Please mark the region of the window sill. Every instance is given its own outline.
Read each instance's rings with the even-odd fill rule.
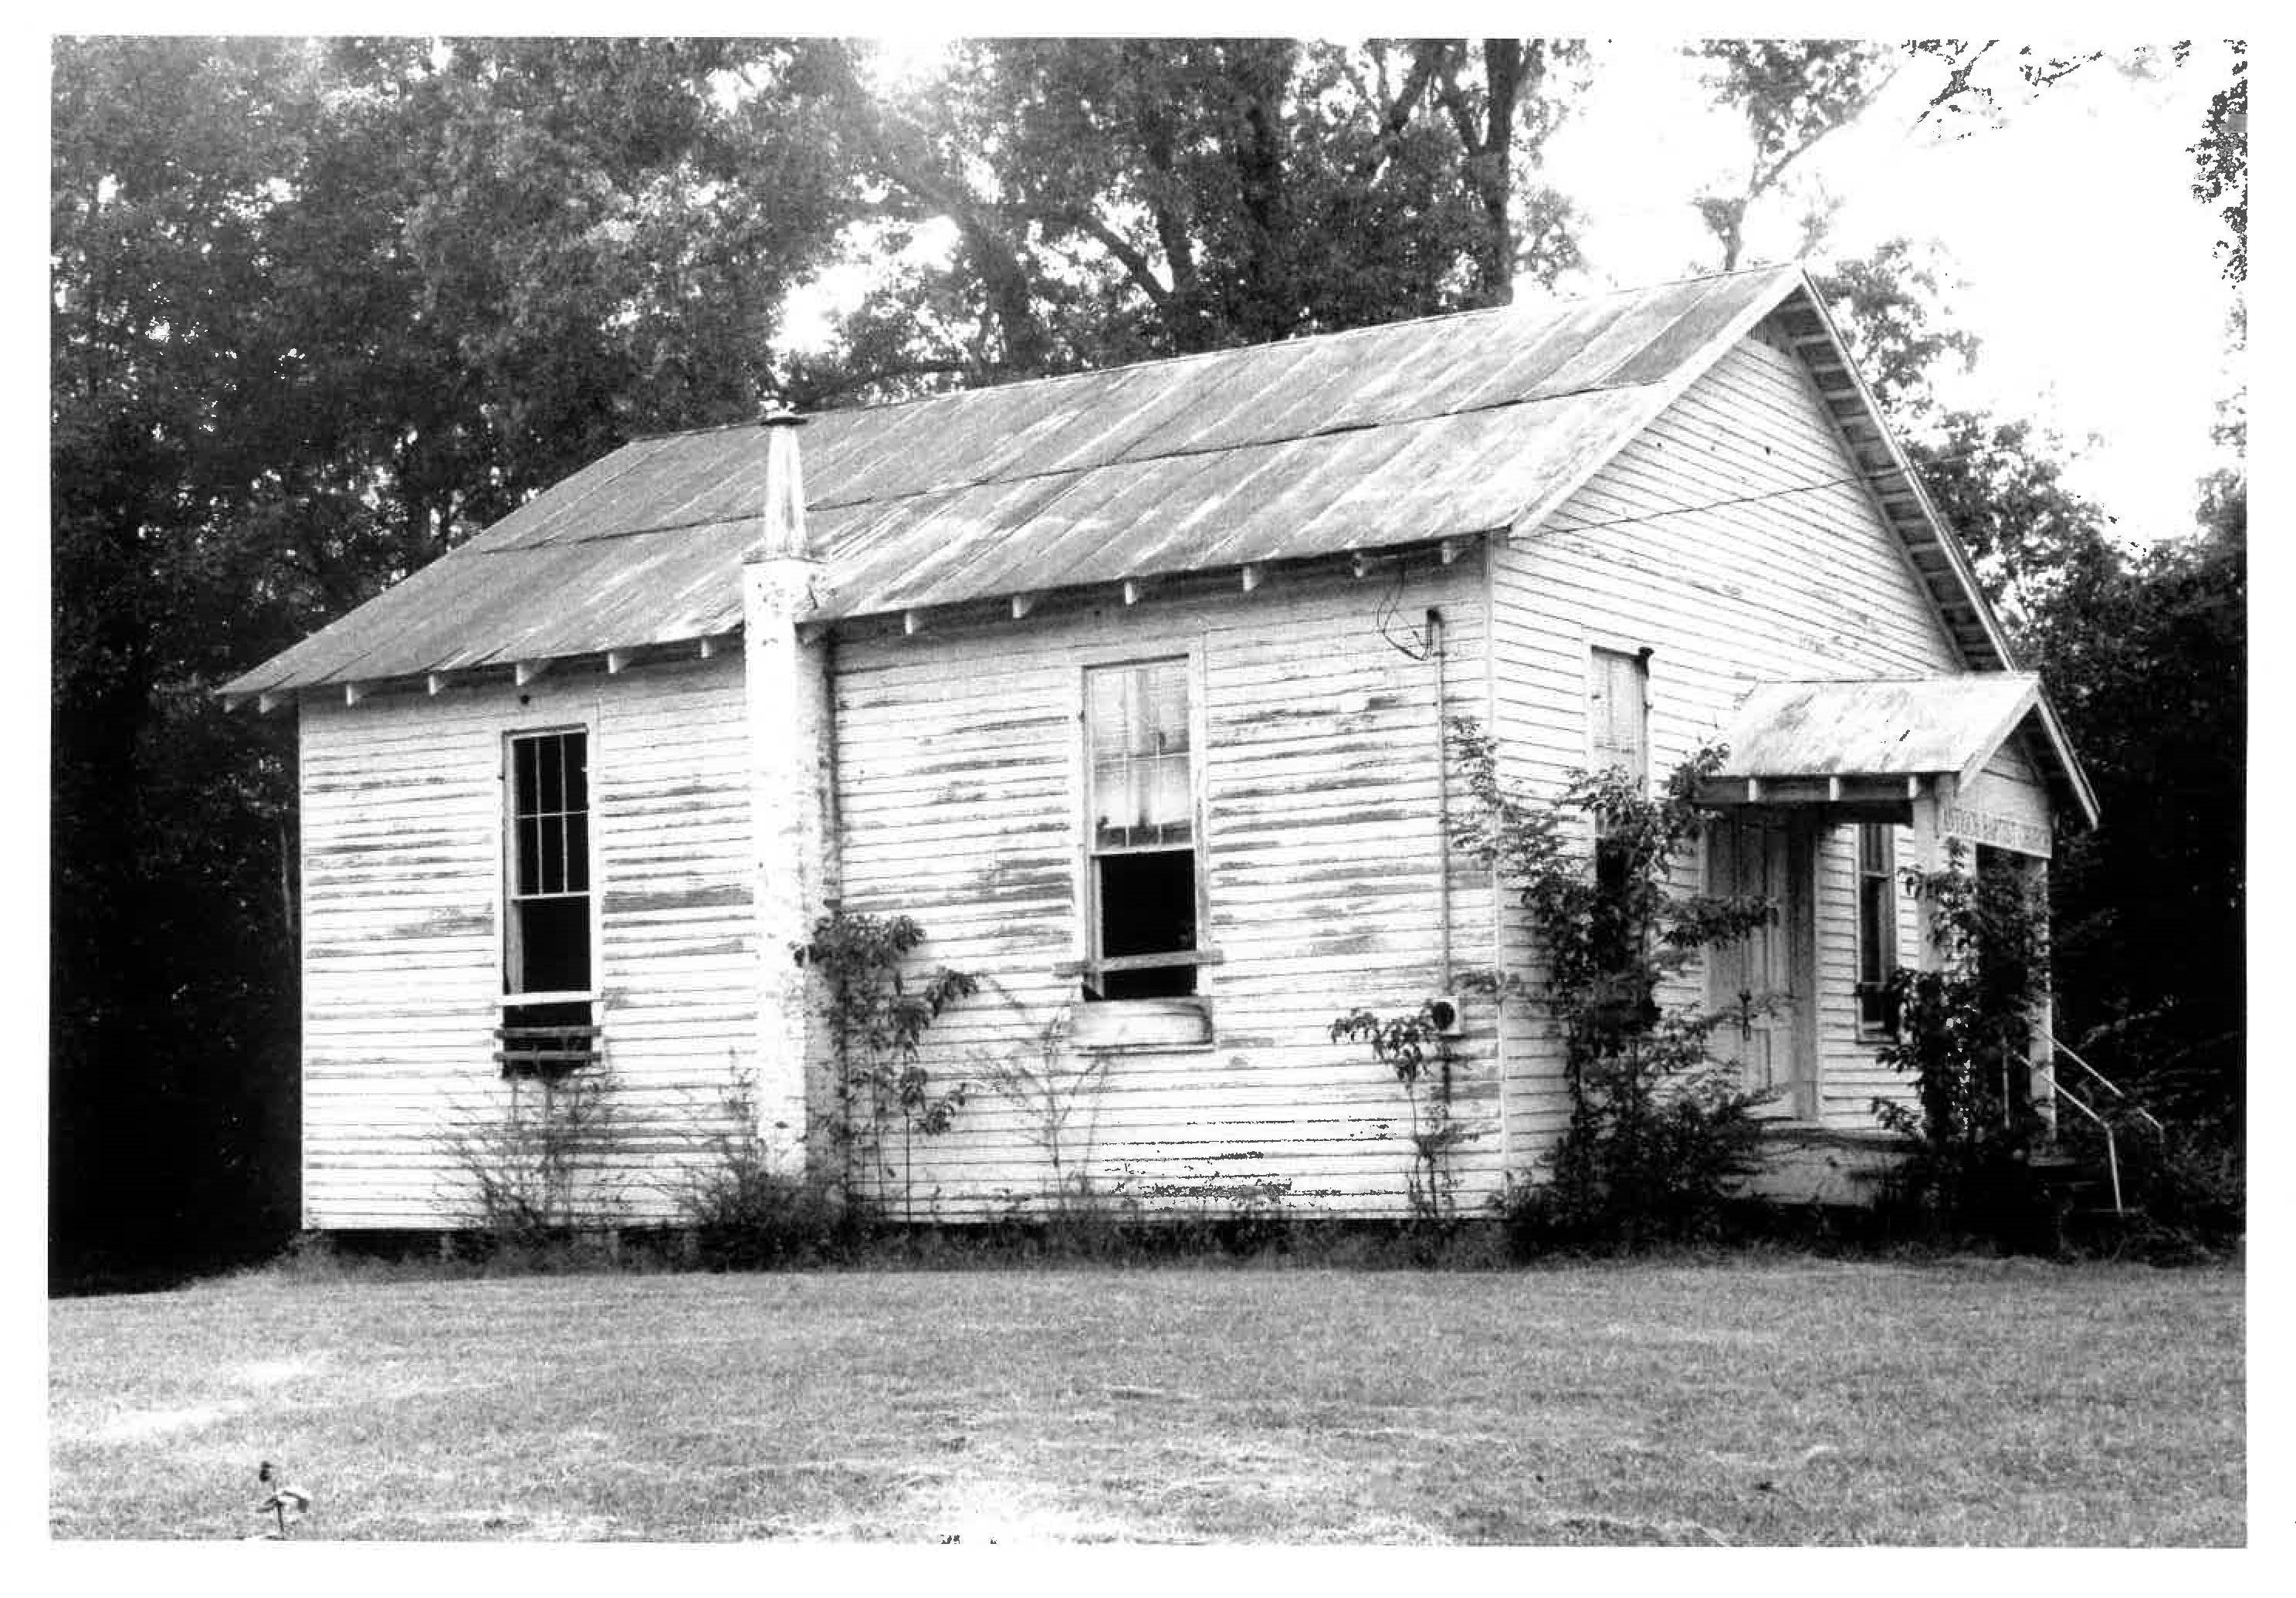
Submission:
[[[1079,1003],[1072,1009],[1070,1044],[1077,1049],[1102,1053],[1209,1050],[1214,1043],[1210,999],[1201,995],[1174,997],[1107,1000]]]
[[[1224,954],[1215,947],[1203,947],[1169,954],[1121,957],[1098,960],[1084,959],[1058,963],[1052,969],[1053,976],[1062,979],[1088,978],[1116,972],[1167,969],[1186,966],[1210,966],[1224,963]]]

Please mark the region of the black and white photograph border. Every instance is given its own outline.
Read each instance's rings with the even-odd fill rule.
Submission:
[[[839,19],[854,37],[746,38],[755,17],[465,20],[458,32],[304,38],[305,16],[189,28],[96,13],[21,42],[47,138],[49,557],[12,589],[47,602],[48,704],[11,703],[47,758],[45,895],[25,875],[46,1112],[22,1160],[48,1225],[37,1528],[51,1557],[184,1539],[479,1545],[1076,1545],[1210,1543],[1240,1570],[1318,1546],[1611,1548],[2284,1546],[2286,1384],[2244,1353],[2284,1314],[2271,1255],[2248,1265],[2249,1132],[2280,1094],[2247,1068],[2246,42],[2144,40],[2150,13],[2095,14],[2014,39],[1825,40],[1821,19],[1729,36],[1371,41],[1384,19],[1321,12],[1230,38],[1065,36],[1070,19]]]

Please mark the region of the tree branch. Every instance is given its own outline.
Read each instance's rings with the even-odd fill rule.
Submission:
[[[1124,267],[1128,279],[1150,299],[1161,314],[1171,310],[1175,296],[1173,289],[1157,280],[1148,257],[1087,209],[1079,207],[1043,214],[1043,219],[1073,230],[1098,243]]]

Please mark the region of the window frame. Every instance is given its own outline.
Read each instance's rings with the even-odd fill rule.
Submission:
[[[1857,1037],[1860,1042],[1884,1043],[1895,1040],[1899,1033],[1887,998],[1887,987],[1898,960],[1899,905],[1897,882],[1897,826],[1887,822],[1855,822],[1852,834],[1853,934],[1852,993]],[[1868,893],[1877,886],[1880,889],[1880,906],[1870,931],[1867,923]],[[1876,868],[1867,865],[1867,840],[1879,840],[1881,865]],[[1867,978],[1868,954],[1878,955],[1874,963],[1879,978]]]
[[[1205,825],[1207,780],[1207,724],[1201,644],[1191,640],[1163,648],[1139,645],[1084,651],[1070,678],[1076,699],[1073,739],[1076,902],[1081,912],[1076,944],[1078,957],[1055,967],[1055,976],[1076,979],[1088,989],[1111,972],[1190,967],[1194,971],[1193,992],[1153,999],[1112,998],[1083,993],[1079,1001],[1095,1005],[1136,1003],[1167,1004],[1210,996],[1210,969],[1222,963],[1222,954],[1210,943],[1209,841]],[[1194,926],[1194,948],[1159,955],[1107,958],[1102,951],[1103,921],[1097,861],[1103,856],[1181,852],[1176,848],[1128,847],[1103,850],[1097,845],[1092,752],[1092,684],[1095,673],[1173,663],[1181,666],[1187,698],[1190,825]]]
[[[496,873],[498,1005],[504,1010],[554,1004],[594,1003],[601,989],[603,889],[599,872],[601,810],[596,777],[600,745],[595,726],[586,718],[504,729],[500,739],[498,779],[501,790]],[[521,742],[579,733],[584,739],[585,797],[584,860],[586,907],[584,920],[589,981],[585,988],[516,990],[512,987],[512,938],[517,905],[529,898],[556,896],[524,895],[516,891],[514,875],[519,861],[516,751]]]
[[[1652,767],[1652,649],[1599,638],[1587,639],[1584,659],[1585,678],[1582,703],[1586,713],[1585,726],[1587,769],[1597,773],[1618,762],[1598,760],[1603,746],[1594,713],[1596,687],[1606,678],[1605,658],[1629,663],[1639,693],[1636,725],[1640,770],[1636,774],[1644,794],[1648,795]]]
[[[1629,768],[1640,797],[1649,798],[1652,760],[1651,660],[1654,651],[1647,646],[1629,647],[1611,638],[1586,638],[1582,703],[1585,712],[1586,769],[1597,775],[1620,762],[1601,758],[1608,745],[1599,734],[1595,707],[1597,688],[1610,683],[1609,661],[1626,662],[1638,694],[1636,705],[1636,761]],[[1607,819],[1597,814],[1588,819],[1594,844],[1593,869],[1596,884],[1606,889],[1622,865]],[[1612,952],[1622,963],[1647,952],[1620,949]]]

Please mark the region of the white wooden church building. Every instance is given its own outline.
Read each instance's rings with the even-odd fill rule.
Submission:
[[[300,716],[304,1218],[314,1228],[454,1226],[469,1218],[455,1129],[507,1111],[523,1027],[566,1027],[617,1099],[627,1218],[674,1220],[685,1173],[708,1155],[738,1082],[791,1167],[821,1153],[825,1024],[791,952],[827,906],[914,916],[931,935],[916,959],[987,979],[928,1032],[922,1061],[938,1085],[977,1085],[949,1132],[915,1145],[905,1187],[919,1210],[951,1219],[1007,1213],[1049,1190],[1041,1114],[981,1085],[1016,1057],[1072,1090],[1065,1169],[1147,1204],[1277,1203],[1300,1213],[1400,1215],[1411,1158],[1403,1097],[1363,1047],[1330,1041],[1334,1016],[1463,994],[1463,973],[1530,959],[1522,914],[1486,868],[1446,846],[1447,817],[1464,799],[1444,720],[1472,717],[1494,737],[1508,780],[1551,792],[1570,768],[1621,761],[1654,780],[1703,742],[1733,746],[1702,865],[1710,884],[1772,894],[1779,926],[1709,961],[1704,993],[1785,992],[1786,1009],[1727,1039],[1802,1164],[1781,1167],[1783,1192],[1834,1183],[1900,1081],[1878,1063],[1877,979],[1923,942],[1894,870],[1939,859],[1948,838],[2045,860],[2058,821],[2094,822],[2094,799],[2036,679],[2019,673],[1962,550],[1915,481],[1806,275],[1771,267],[1555,305],[1495,309],[863,409],[632,442],[225,691]],[[1566,1114],[1558,1043],[1535,1010],[1466,995],[1460,1003],[1455,1167],[1463,1209],[1538,1166]]]

